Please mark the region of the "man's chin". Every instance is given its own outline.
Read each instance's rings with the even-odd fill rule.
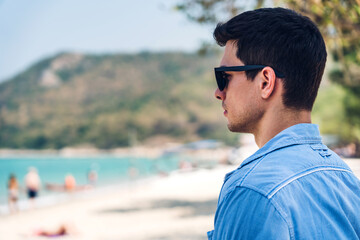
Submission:
[[[239,133],[251,133],[247,127],[245,126],[240,125],[236,125],[228,123],[227,126],[229,130],[229,131]]]
[[[234,132],[240,132],[238,127],[233,125],[233,124],[228,123],[227,126],[229,130],[229,131]]]

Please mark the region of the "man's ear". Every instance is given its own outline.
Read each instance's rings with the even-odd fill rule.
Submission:
[[[276,77],[274,70],[270,67],[266,67],[264,68],[263,68],[260,74],[260,78],[261,80],[260,84],[261,90],[261,97],[264,99],[268,99],[273,93],[275,91]]]

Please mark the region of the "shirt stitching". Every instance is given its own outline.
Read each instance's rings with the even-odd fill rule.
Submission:
[[[276,143],[271,147],[270,147],[265,150],[261,151],[261,148],[241,164],[239,168],[241,168],[246,165],[254,161],[271,153],[278,150],[296,145],[317,144],[321,144],[321,138],[317,137],[303,137],[299,138],[291,137],[291,139],[285,139],[280,142],[282,143]]]
[[[314,144],[321,144],[321,138],[319,134],[318,128],[315,128],[317,129],[312,128],[313,132],[306,132],[301,134],[305,134],[308,136],[299,136],[299,134],[295,133],[296,128],[291,130],[293,131],[291,132],[283,132],[279,133],[282,135],[275,136],[276,140],[274,138],[270,140],[271,144],[267,146],[267,144],[265,144],[266,149],[261,148],[251,156],[243,162],[240,167],[249,163],[275,150],[293,145]],[[303,128],[306,126],[300,126],[300,124],[289,127],[291,128],[297,126],[297,128],[301,127]],[[308,134],[315,134],[315,136],[312,136]],[[305,127],[310,129],[308,126]]]
[[[269,201],[269,203],[273,206],[275,210],[280,216],[286,224],[288,228],[290,237],[290,239],[295,239],[294,237],[293,228],[290,222],[287,220],[286,215],[281,209],[274,199],[269,199],[267,196],[260,192],[255,189],[252,188],[254,187],[238,186],[234,187],[231,192],[233,192],[236,188],[236,187],[239,188],[247,189],[249,190],[257,193],[264,197],[265,199]]]
[[[343,171],[347,172],[352,173],[350,170],[338,167],[330,166],[318,166],[314,168],[307,169],[290,177],[286,180],[281,183],[270,190],[267,197],[270,199],[280,190],[289,184],[298,179],[307,175],[311,174],[315,172],[322,171]]]
[[[261,190],[262,189],[257,188],[256,186],[247,184],[244,184],[240,186],[236,186],[238,187],[242,187],[246,188],[251,189],[263,195],[264,196],[266,196],[266,192]]]
[[[245,179],[248,175],[249,174],[251,173],[256,166],[258,166],[261,161],[262,160],[263,160],[266,155],[265,155],[255,163],[253,167],[251,167],[241,180],[239,184],[240,185],[242,184]]]
[[[279,214],[284,220],[287,224],[289,229],[290,239],[295,239],[295,234],[293,226],[291,221],[288,221],[286,217],[284,217],[288,215],[282,210],[282,209],[278,203],[272,198],[273,199],[268,199],[270,202],[279,213]]]

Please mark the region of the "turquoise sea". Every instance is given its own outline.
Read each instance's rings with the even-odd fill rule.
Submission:
[[[45,184],[49,183],[54,184],[63,184],[66,175],[71,174],[75,177],[77,185],[83,185],[88,184],[87,175],[90,170],[95,170],[99,176],[96,185],[97,188],[105,187],[111,185],[129,182],[133,178],[144,178],[161,174],[165,174],[178,169],[180,157],[173,155],[172,156],[162,157],[156,159],[140,157],[123,157],[107,156],[85,157],[38,156],[4,157],[0,157],[0,207],[6,205],[8,196],[7,189],[7,182],[10,174],[15,174],[21,187],[20,196],[20,200],[25,200],[27,196],[25,190],[24,178],[30,167],[36,167],[42,183],[42,188],[40,192],[40,197],[55,195],[60,193],[50,191],[45,188]]]

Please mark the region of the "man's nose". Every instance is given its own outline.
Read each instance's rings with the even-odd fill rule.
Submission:
[[[225,91],[220,91],[218,87],[215,92],[215,97],[220,100],[224,100],[225,98]]]

